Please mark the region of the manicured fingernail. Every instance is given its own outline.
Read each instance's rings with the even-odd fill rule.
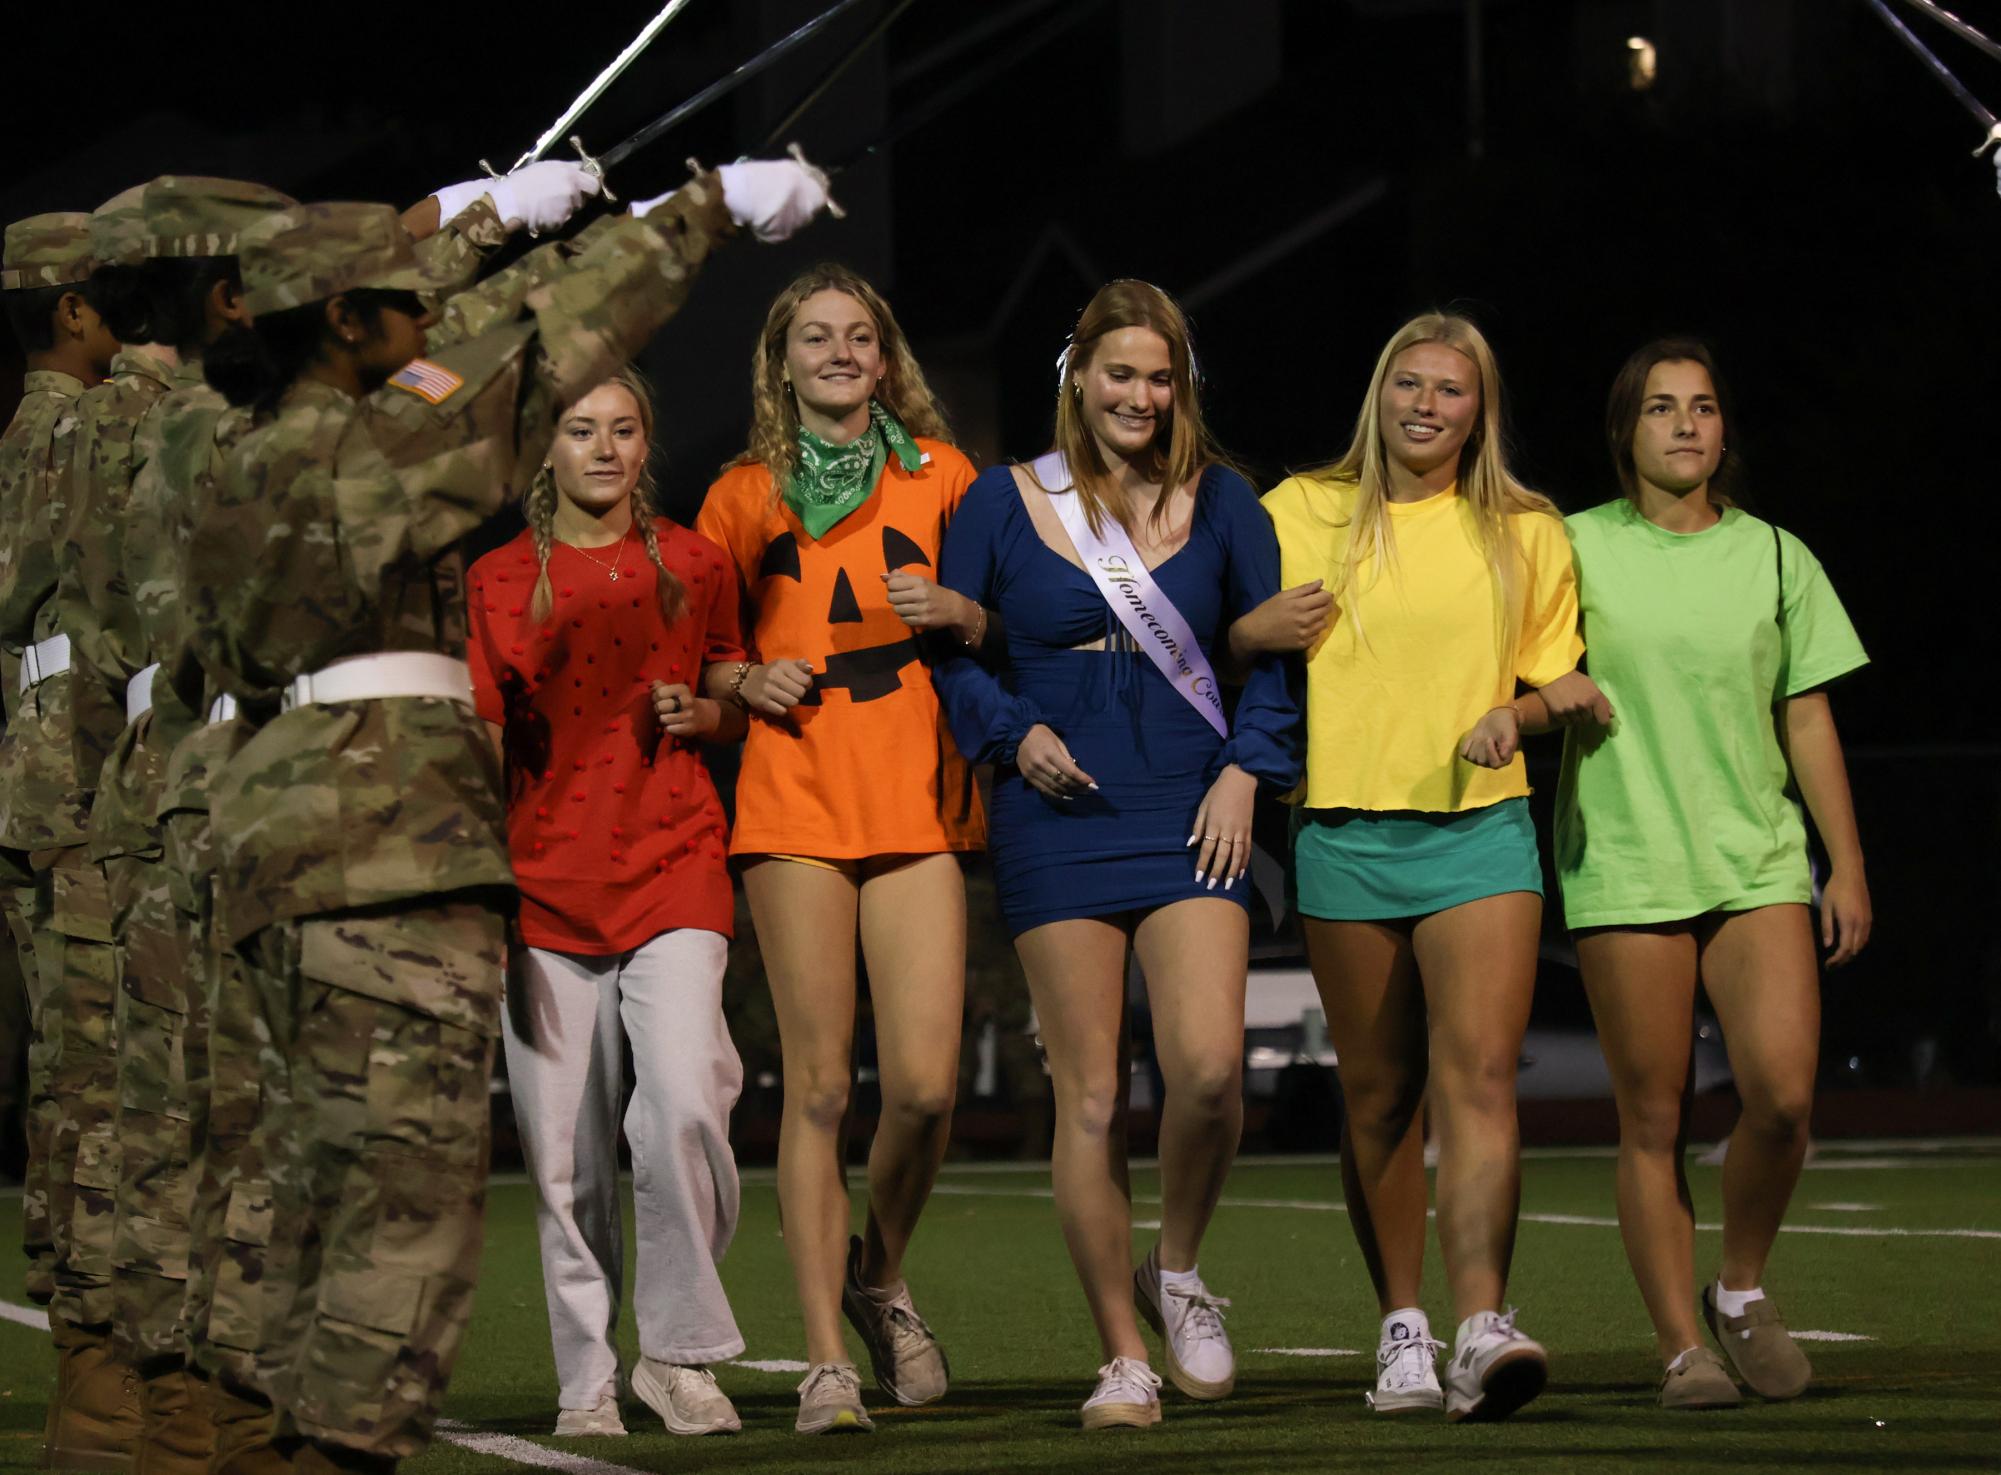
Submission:
[[[1233,886],[1235,877],[1233,877],[1225,882],[1224,888],[1227,892]]]
[[[1212,890],[1215,888],[1216,882],[1215,878],[1211,877],[1208,881],[1207,885],[1207,889]]]
[[[1195,878],[1199,884],[1204,878],[1204,872],[1199,869],[1195,873]]]
[[[1094,791],[1098,790],[1100,786],[1094,781],[1089,784],[1089,788]]]
[[[1191,834],[1186,843],[1185,848],[1194,844],[1197,838],[1195,835]]]

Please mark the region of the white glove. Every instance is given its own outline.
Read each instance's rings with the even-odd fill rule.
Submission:
[[[725,205],[738,225],[748,227],[760,242],[781,242],[811,221],[822,209],[832,209],[828,177],[817,168],[796,158],[776,160],[748,160],[720,166],[717,172],[722,184]]]
[[[484,178],[451,185],[432,192],[439,205],[439,220],[441,225],[455,218],[480,197],[487,194],[493,181]]]
[[[546,160],[527,165],[500,179],[485,181],[484,190],[493,200],[497,213],[510,229],[525,227],[535,233],[559,228],[576,212],[586,198],[597,195],[602,188],[599,177],[578,164],[556,160]]]

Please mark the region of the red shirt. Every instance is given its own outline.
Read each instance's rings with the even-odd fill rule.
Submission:
[[[655,572],[636,529],[625,544],[582,552],[557,542],[548,565],[556,602],[548,622],[537,624],[528,611],[538,570],[532,538],[527,532],[474,563],[470,574],[468,651],[478,712],[505,731],[510,849],[521,896],[521,935],[531,947],[598,956],[628,952],[668,929],[693,928],[731,935],[733,912],[724,812],[695,746],[666,735],[658,725],[650,694],[654,680],[685,683],[699,692],[703,664],[742,661],[736,574],[720,548],[663,518],[656,521],[662,563],[684,583],[687,610],[670,626],[660,613]]]

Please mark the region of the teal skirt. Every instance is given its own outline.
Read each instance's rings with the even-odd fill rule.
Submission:
[[[1518,797],[1458,814],[1409,811],[1303,810],[1295,841],[1298,908],[1305,916],[1327,920],[1379,920],[1423,916],[1488,896],[1517,891],[1543,894],[1542,877],[1533,822],[1525,798]]]

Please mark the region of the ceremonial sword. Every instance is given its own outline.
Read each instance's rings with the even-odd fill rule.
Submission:
[[[1949,68],[1888,7],[1884,0],[1866,0],[1898,37],[1934,74],[1955,97],[1986,129],[1986,135],[1980,146],[1973,151],[1976,159],[2001,142],[2001,120],[1974,96]],[[1997,190],[2001,190],[2001,176],[1997,176]]]
[[[1930,0],[1903,0],[1904,4],[1937,22],[1981,50],[1991,58],[2001,61],[2001,45],[1951,12]]]

